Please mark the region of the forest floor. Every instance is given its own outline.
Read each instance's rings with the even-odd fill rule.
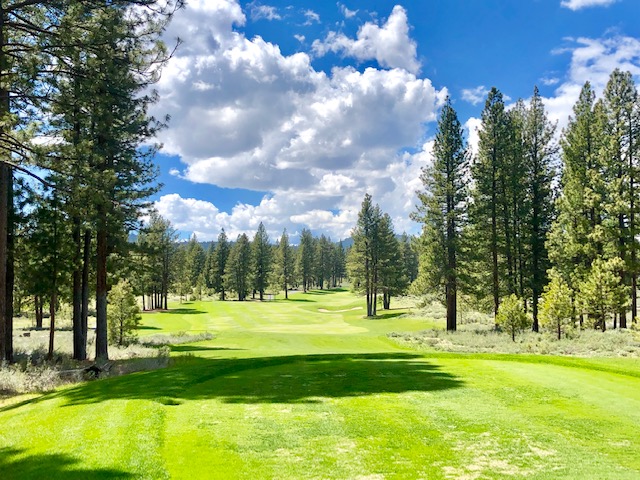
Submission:
[[[380,318],[363,319],[362,300],[345,291],[315,291],[269,302],[196,302],[172,305],[171,311],[144,314],[140,336],[211,332],[213,339],[172,347],[171,367],[61,388],[0,407],[0,479],[47,478],[82,479],[90,478],[351,479],[372,480],[392,478],[459,479],[522,478],[545,479],[577,478],[640,479],[640,363],[632,358],[577,358],[553,356],[450,353],[413,345],[388,333],[405,332],[409,335],[438,326],[440,322],[407,316],[404,308],[381,312]]]

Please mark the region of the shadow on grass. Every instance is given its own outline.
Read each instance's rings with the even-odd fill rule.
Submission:
[[[291,298],[287,299],[279,299],[275,301],[278,303],[297,302],[313,303],[317,303],[315,300],[298,298]]]
[[[136,329],[139,330],[161,330],[161,328],[152,326],[138,325]]]
[[[56,479],[75,480],[98,479],[124,479],[135,478],[130,473],[114,469],[84,469],[80,467],[80,461],[74,457],[63,454],[44,454],[26,455],[24,450],[9,448],[0,448],[0,471],[2,478],[15,480],[22,479]]]
[[[456,377],[418,355],[400,353],[371,354],[287,356],[243,359],[209,359],[197,357],[177,358],[175,367],[123,377],[107,379],[53,393],[27,403],[56,397],[64,399],[67,405],[90,404],[115,399],[144,399],[166,403],[168,397],[178,402],[191,400],[214,399],[229,403],[318,403],[322,397],[336,398],[365,396],[386,393],[399,393],[411,391],[436,391],[460,387],[464,384]]]
[[[371,320],[385,320],[399,317],[406,314],[406,311],[404,311],[394,312],[385,311],[388,313],[377,314],[376,316],[372,317],[365,317],[366,319]]]
[[[162,313],[167,314],[192,315],[199,314],[204,314],[208,313],[208,312],[200,310],[193,308],[177,308],[173,309],[163,310]]]
[[[241,350],[245,349],[230,348],[220,347],[214,347],[191,345],[169,345],[172,352],[188,352],[211,351],[218,351]]]

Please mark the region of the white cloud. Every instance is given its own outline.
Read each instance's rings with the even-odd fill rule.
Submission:
[[[544,77],[540,80],[543,85],[547,86],[551,86],[556,85],[560,82],[560,79],[556,77]]]
[[[354,17],[360,11],[358,10],[352,10],[348,9],[345,5],[339,2],[337,4],[340,9],[341,12],[346,19],[349,19]]]
[[[294,38],[297,40],[301,43],[304,43],[306,39],[306,37],[304,35],[296,34],[295,33]]]
[[[279,20],[282,18],[278,13],[277,8],[273,6],[263,5],[259,5],[255,1],[248,4],[247,6],[250,10],[251,17],[254,21],[262,19],[270,20]]]
[[[307,20],[306,21],[304,25],[311,25],[314,23],[321,23],[320,17],[317,13],[310,9],[303,12]]]
[[[467,132],[467,143],[471,154],[475,156],[478,152],[479,134],[478,133],[482,123],[480,118],[471,117],[464,123],[464,127]]]
[[[482,85],[472,89],[462,89],[462,99],[470,103],[474,106],[484,101],[488,95],[489,91],[484,85]]]
[[[371,22],[366,23],[358,30],[356,40],[352,39],[341,33],[329,32],[324,41],[315,40],[312,47],[315,55],[322,56],[329,52],[339,53],[347,57],[353,57],[359,61],[376,60],[380,66],[387,68],[401,68],[415,74],[420,70],[420,63],[417,59],[417,44],[409,37],[409,25],[406,11],[402,6],[396,5],[386,22],[381,26]]]
[[[545,100],[545,105],[549,113],[549,118],[553,121],[558,121],[560,129],[566,125],[569,117],[572,113],[572,109],[579,96],[580,91],[585,82],[589,81],[597,94],[601,95],[612,71],[617,68],[623,71],[629,71],[638,79],[640,75],[640,39],[622,36],[614,36],[595,39],[584,37],[572,40],[572,45],[562,51],[571,53],[571,60],[566,80],[559,84],[553,95]]]
[[[155,205],[179,230],[196,232],[200,239],[214,239],[223,227],[232,239],[240,232],[253,233],[261,220],[274,236],[286,228],[293,235],[305,226],[329,234],[335,239],[348,237],[365,192],[369,192],[394,219],[399,229],[416,230],[407,217],[415,203],[415,190],[425,156],[422,150],[414,155],[398,155],[401,149],[421,146],[425,123],[436,121],[436,111],[447,95],[446,89],[436,90],[428,79],[420,78],[411,69],[399,68],[357,70],[351,67],[334,68],[330,73],[315,70],[307,53],[283,55],[278,46],[257,37],[249,39],[238,29],[247,20],[235,0],[219,0],[212,3],[202,0],[190,2],[188,8],[178,13],[167,36],[180,32],[185,44],[170,61],[157,88],[161,99],[153,113],[171,115],[170,128],[161,132],[159,140],[164,143],[166,153],[179,155],[186,167],[179,172],[180,178],[196,182],[268,192],[258,205],[239,204],[228,212],[222,212],[213,203],[174,194],[164,195]],[[384,27],[398,32],[398,18],[408,32],[404,10],[396,8]]]
[[[561,6],[575,11],[585,8],[599,6],[607,6],[613,4],[618,0],[561,0]]]

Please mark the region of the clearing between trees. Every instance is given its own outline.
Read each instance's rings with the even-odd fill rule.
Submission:
[[[140,335],[212,332],[213,339],[172,347],[172,365],[168,368],[80,384],[36,397],[19,399],[0,407],[0,477],[5,478],[154,478],[321,478],[356,479],[413,478],[446,479],[525,478],[542,479],[581,478],[634,479],[640,477],[640,363],[635,359],[449,353],[411,344],[390,332],[406,332],[410,339],[435,322],[405,315],[408,310],[396,308],[375,319],[363,318],[362,299],[344,290],[292,294],[290,299],[265,302],[198,302],[174,305],[174,310],[144,314]]]

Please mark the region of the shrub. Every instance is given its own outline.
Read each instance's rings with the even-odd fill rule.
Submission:
[[[542,296],[541,310],[540,315],[541,325],[548,330],[557,333],[557,339],[561,340],[561,334],[569,328],[573,326],[573,309],[571,299],[571,290],[565,281],[555,272],[551,270],[551,279]]]
[[[496,323],[511,334],[512,339],[515,343],[515,335],[525,330],[530,323],[522,305],[522,300],[513,294],[508,297],[504,298],[499,308],[496,318]]]
[[[130,343],[136,339],[136,332],[140,319],[140,311],[135,297],[132,288],[127,280],[120,280],[111,290],[109,294],[108,315],[109,339],[111,343],[122,346]]]

